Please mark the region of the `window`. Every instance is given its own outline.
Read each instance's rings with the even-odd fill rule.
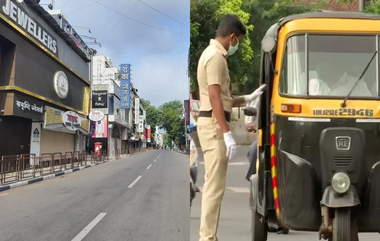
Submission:
[[[315,96],[326,96],[340,98],[347,96],[353,88],[377,49],[376,36],[364,36],[350,35],[351,36],[338,35],[301,35],[289,37],[286,47],[280,81],[279,89],[281,94],[300,96],[312,95]],[[363,77],[358,83],[350,95],[353,97],[378,97],[378,86],[377,73],[378,55],[376,54]]]

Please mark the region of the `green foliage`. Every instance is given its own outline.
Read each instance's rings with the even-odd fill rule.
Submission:
[[[154,134],[156,130],[155,126],[160,125],[161,121],[162,111],[154,106],[151,106],[151,105],[150,101],[142,99],[141,98],[141,102],[143,103],[144,108],[146,111],[146,124],[151,126],[151,138],[154,139]]]
[[[163,141],[164,145],[169,147],[172,148],[172,142],[169,136],[169,134],[165,133],[164,133],[163,137]]]
[[[249,73],[249,80],[245,86],[245,93],[249,93],[258,87],[258,83],[260,70],[261,48],[261,42],[268,28],[282,18],[289,15],[313,11],[315,11],[326,4],[326,0],[321,0],[314,3],[308,3],[307,5],[301,0],[245,0],[242,5],[242,8],[247,12],[251,13],[250,22],[255,26],[254,30],[250,34],[251,46],[255,54],[252,59],[251,64],[245,71]]]
[[[169,141],[170,139],[170,145],[172,140],[179,144],[185,143],[185,139],[184,134],[185,133],[184,120],[181,119],[182,109],[183,107],[182,102],[177,100],[168,102],[165,103],[158,108],[151,105],[150,101],[142,99],[141,100],[146,111],[146,123],[151,126],[151,138],[154,139],[154,134],[156,130],[155,126],[165,129],[166,133],[165,134]]]
[[[176,141],[176,137],[180,134],[184,134],[184,123],[182,119],[180,117],[175,109],[169,108],[167,108],[163,110],[162,121],[162,123],[161,127],[165,129],[171,140]]]
[[[181,115],[182,111],[183,105],[181,101],[176,100],[174,101],[167,102],[160,106],[159,108],[162,112],[163,111],[166,109],[172,109],[176,111],[178,115]]]
[[[253,31],[253,25],[249,23],[250,15],[249,13],[244,11],[241,7],[244,0],[236,0],[232,1],[226,0],[190,0],[190,13],[191,17],[190,30],[190,40],[189,73],[191,82],[190,86],[195,96],[199,96],[197,81],[197,69],[198,61],[203,51],[209,44],[210,39],[215,38],[215,34],[220,20],[225,14],[232,13],[238,15],[242,22],[246,25],[248,32]],[[248,72],[253,54],[250,37],[246,37],[239,46],[239,50],[232,56],[228,58],[231,80],[234,85],[243,85],[248,79]]]

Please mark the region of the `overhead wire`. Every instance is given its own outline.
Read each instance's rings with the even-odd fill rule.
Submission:
[[[73,13],[88,7],[95,4],[100,2],[104,0],[92,0],[94,1],[90,4],[82,7],[73,11],[66,13],[66,15]]]
[[[175,44],[178,44],[176,43],[180,41],[184,38],[181,38],[177,40],[168,44],[162,46],[151,50],[143,53],[136,54],[129,56],[128,57],[128,58],[132,57],[136,57],[147,56],[151,55],[150,53],[156,52],[157,54],[157,52],[166,51],[168,47],[172,47],[174,43]]]
[[[70,2],[72,1],[70,0],[67,1],[67,2],[63,4],[60,8],[61,9]]]
[[[112,31],[123,19],[122,17],[117,23],[117,24],[114,25],[110,30],[111,31],[108,31],[106,35],[102,38],[102,42],[108,35],[109,37],[109,35]],[[128,10],[126,14],[127,14],[134,8],[137,3],[137,1],[136,1],[129,10]],[[115,12],[115,16],[114,14],[115,17],[117,13],[118,13],[120,12]],[[123,7],[124,8],[126,5]]]
[[[139,2],[154,10],[167,17],[178,23],[187,27],[189,27],[188,25],[184,25],[182,21],[182,23],[168,15],[162,12],[148,4],[140,0],[137,1]]]
[[[176,32],[169,30],[153,26],[148,24],[135,19],[128,16],[124,14],[122,14],[111,8],[110,8],[107,6],[99,2],[95,2],[98,4],[111,11],[118,13],[120,15],[124,16],[126,18],[145,26],[156,29],[167,32],[178,34],[182,35],[182,33]],[[189,33],[188,35],[190,35]]]
[[[115,17],[117,13],[114,13],[110,19],[104,23],[102,27],[100,29],[98,33],[99,35],[101,32],[107,24],[109,24],[114,17]],[[126,2],[127,3],[123,5],[120,10],[121,11],[131,2],[130,0]],[[102,39],[103,41],[103,38]]]
[[[182,87],[184,83],[183,81],[180,86],[179,85],[179,89],[178,87],[175,96],[174,94],[174,99],[176,98],[179,91]],[[177,77],[174,77],[176,78],[172,80],[174,81],[176,81],[174,80],[179,78],[179,75],[180,71],[178,67]],[[183,52],[183,43],[182,41],[181,49],[178,58]],[[183,20],[182,21],[183,23],[186,19],[187,15],[185,15]],[[179,65],[180,64],[179,61],[177,61]]]

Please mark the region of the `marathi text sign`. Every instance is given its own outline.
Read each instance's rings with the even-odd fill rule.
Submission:
[[[121,75],[121,109],[130,109],[130,64],[121,64],[121,71],[120,69]]]

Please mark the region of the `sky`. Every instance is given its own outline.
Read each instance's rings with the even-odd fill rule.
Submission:
[[[120,68],[119,64],[131,64],[131,81],[138,90],[139,97],[150,101],[152,105],[157,107],[169,101],[189,99],[189,80],[187,75],[188,57],[188,52],[190,44],[190,0],[68,0],[55,0],[55,9],[61,9],[68,18],[69,22],[80,35],[96,38],[97,42],[102,46],[91,44],[87,45],[97,50],[97,56],[106,56],[111,57],[114,67]],[[53,0],[41,0],[40,4],[48,11],[48,5]],[[93,43],[92,39],[83,37],[83,41]],[[86,28],[92,29],[90,34]]]

